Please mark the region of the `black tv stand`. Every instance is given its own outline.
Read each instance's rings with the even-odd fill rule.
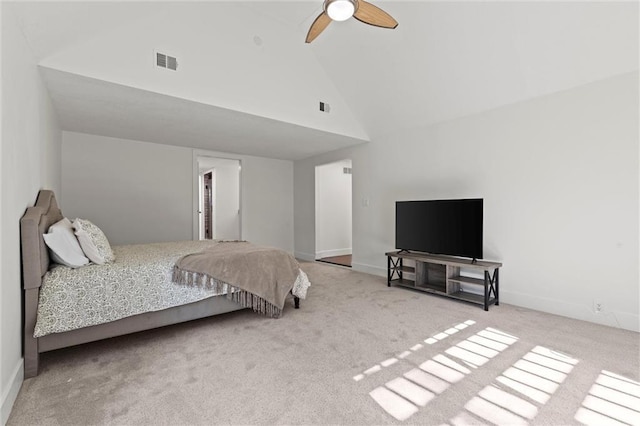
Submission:
[[[422,253],[411,253],[404,250],[385,253],[388,259],[388,287],[392,284],[477,304],[483,305],[485,312],[491,304],[499,306],[499,269],[503,263],[472,259],[465,259],[447,256],[433,255]],[[460,275],[465,270],[472,272],[484,272],[484,279]],[[465,291],[464,287],[477,286],[483,288],[483,295]],[[405,265],[403,260],[408,260],[416,266]]]

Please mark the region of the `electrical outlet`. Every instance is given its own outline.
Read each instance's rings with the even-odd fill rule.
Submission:
[[[594,301],[593,304],[593,311],[595,314],[599,314],[604,312],[604,304],[600,301]]]

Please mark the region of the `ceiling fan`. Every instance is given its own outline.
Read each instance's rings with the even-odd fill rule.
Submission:
[[[386,12],[370,3],[363,0],[324,0],[323,11],[313,22],[308,32],[305,42],[310,44],[332,21],[345,21],[353,16],[358,20],[367,24],[380,27],[393,29],[398,26],[397,21]]]

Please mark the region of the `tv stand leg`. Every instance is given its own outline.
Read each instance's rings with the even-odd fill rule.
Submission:
[[[499,304],[499,268],[496,268],[494,274],[494,287],[495,301],[495,305],[498,306]]]
[[[484,273],[484,310],[488,312],[489,292],[491,287],[490,284],[490,277],[489,272],[485,270]]]

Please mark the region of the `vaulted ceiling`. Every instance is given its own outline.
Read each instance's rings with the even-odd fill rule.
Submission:
[[[634,2],[588,2],[374,1],[398,20],[399,26],[395,31],[367,26],[355,20],[332,24],[311,44],[303,43],[308,27],[321,10],[321,0],[222,2],[31,2],[3,3],[15,14],[40,66],[64,130],[292,160],[381,138],[403,129],[422,126],[473,114],[593,82],[638,69],[638,4]],[[155,50],[178,57],[178,72],[154,67]],[[319,111],[319,101],[329,103],[329,113]]]

